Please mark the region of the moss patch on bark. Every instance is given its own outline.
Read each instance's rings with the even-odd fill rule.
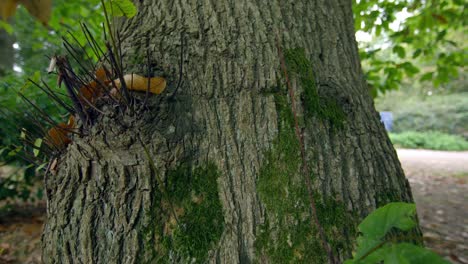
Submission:
[[[257,261],[262,262],[267,259],[270,263],[326,263],[326,253],[322,247],[316,228],[311,222],[311,215],[308,195],[301,169],[300,145],[295,134],[293,115],[286,95],[277,93],[275,97],[276,106],[278,114],[279,133],[273,144],[272,148],[265,154],[265,162],[260,171],[257,183],[257,189],[261,200],[266,208],[266,222],[259,227],[255,245],[256,249]],[[352,221],[356,218],[346,209],[342,203],[330,198],[324,198],[315,193],[318,218],[325,231],[328,241],[335,252],[349,254],[353,243],[349,241],[344,233],[350,234],[354,237],[355,225]]]
[[[153,251],[151,260],[160,263],[178,261],[194,263],[205,263],[209,251],[217,244],[224,230],[224,218],[221,203],[219,199],[217,181],[219,173],[214,163],[209,163],[204,166],[193,169],[183,165],[171,171],[167,175],[166,188],[170,201],[160,199],[156,204],[158,208],[154,209],[153,221],[150,225],[148,235],[153,238],[148,240]]]
[[[319,95],[312,69],[312,65],[305,55],[304,49],[300,48],[285,50],[285,60],[288,72],[292,77],[297,78],[303,89],[303,103],[306,116],[311,116],[315,115],[322,120],[328,120],[334,127],[341,128],[343,127],[346,116],[344,112],[337,102],[332,98],[324,97]]]

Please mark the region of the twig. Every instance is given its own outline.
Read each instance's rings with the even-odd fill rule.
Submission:
[[[117,71],[116,72],[117,76],[120,81],[121,85],[121,89],[123,96],[124,101],[127,105],[127,106],[132,103],[130,101],[130,96],[127,88],[126,83],[124,79],[123,74],[119,68],[118,62],[117,61],[115,57],[113,51],[112,53],[112,48],[109,43],[106,43],[106,46],[108,50],[110,59],[111,61],[111,68],[112,68]]]
[[[79,117],[82,121],[84,126],[86,127],[87,125],[87,116],[85,113],[84,108],[79,99],[74,89],[73,84],[73,77],[69,75],[72,74],[72,70],[69,67],[67,59],[64,57],[58,57],[57,60],[57,66],[59,73],[61,79],[62,77],[64,82],[68,93],[74,105],[76,113],[77,113]]]

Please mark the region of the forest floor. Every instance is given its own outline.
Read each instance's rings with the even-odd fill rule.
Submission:
[[[415,150],[399,149],[398,154],[413,191],[413,195],[417,205],[417,209],[426,245],[453,263],[462,264],[468,264],[468,156],[468,152],[449,152],[422,150]],[[20,263],[33,264],[40,263],[40,241],[42,229],[45,218],[45,204],[40,202],[33,204],[14,205],[7,213],[0,213],[0,264],[7,263]]]

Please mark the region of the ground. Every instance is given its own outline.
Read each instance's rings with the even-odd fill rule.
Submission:
[[[449,152],[422,150],[415,150],[399,149],[398,155],[412,188],[414,198],[416,202],[419,219],[423,230],[425,244],[454,263],[468,263],[468,160],[468,152]]]
[[[398,155],[412,188],[417,207],[419,218],[423,231],[426,245],[452,262],[462,264],[468,264],[468,202],[468,152],[451,152],[399,149]],[[24,263],[31,264],[40,263],[40,241],[42,226],[44,221],[45,205],[40,203],[13,206],[10,211],[0,213],[0,263]]]

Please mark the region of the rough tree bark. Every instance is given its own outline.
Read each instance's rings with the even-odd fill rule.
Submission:
[[[284,55],[295,98],[300,128],[303,134],[306,158],[312,182],[318,218],[335,256],[342,260],[350,256],[354,243],[357,223],[372,210],[390,201],[412,201],[411,192],[394,150],[380,122],[363,78],[354,35],[352,0],[226,0],[206,1],[136,0],[139,11],[136,17],[119,22],[126,72],[146,73],[146,55],[150,50],[153,75],[165,75],[170,85],[164,95],[150,98],[149,109],[114,115],[108,106],[101,107],[111,115],[99,117],[88,137],[76,137],[61,159],[58,174],[48,179],[48,216],[43,237],[43,259],[45,263],[205,263],[325,263],[329,262],[311,218],[310,203],[301,166],[300,145],[295,135],[291,104],[278,53],[278,45]],[[178,85],[182,44],[182,83],[174,98],[170,96]],[[145,155],[144,144],[151,154]]]

